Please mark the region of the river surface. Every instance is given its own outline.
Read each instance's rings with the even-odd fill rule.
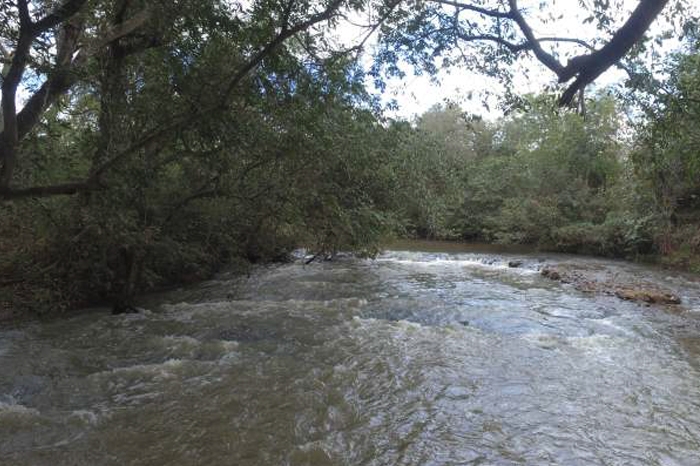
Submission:
[[[224,276],[196,287],[151,298],[142,314],[112,317],[104,311],[0,330],[0,465],[551,465],[700,465],[700,284],[696,278],[620,262],[552,255],[505,253],[426,243],[405,243],[373,260],[342,258],[332,262],[285,265],[254,269],[248,277]],[[584,293],[540,276],[538,268],[573,261],[595,270],[650,280],[678,293],[685,304],[674,309],[636,304],[608,296]],[[508,260],[523,260],[522,267],[508,268]]]

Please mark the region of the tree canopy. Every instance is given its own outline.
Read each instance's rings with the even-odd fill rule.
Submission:
[[[185,129],[194,121],[228,111],[259,68],[275,63],[282,49],[302,59],[308,67],[332,68],[335,61],[352,59],[374,34],[379,42],[373,76],[396,73],[401,59],[433,73],[441,56],[446,66],[452,63],[506,76],[508,63],[525,54],[531,54],[568,86],[560,97],[560,104],[569,104],[577,93],[639,44],[654,19],[667,7],[681,16],[683,1],[669,5],[669,0],[640,0],[623,23],[615,22],[615,6],[608,1],[581,2],[601,28],[604,39],[593,45],[575,37],[538,37],[530,24],[531,8],[522,8],[516,0],[462,2],[449,0],[407,1],[388,0],[266,1],[240,3],[221,0],[197,1],[186,0],[146,2],[137,0],[89,1],[84,0],[42,1],[18,0],[1,2],[0,51],[2,55],[2,132],[0,136],[0,191],[5,199],[30,196],[44,196],[102,189],[104,173],[146,147]],[[80,92],[98,91],[103,99],[121,83],[123,92],[139,93],[138,80],[125,80],[125,62],[147,59],[157,53],[168,55],[164,73],[178,73],[180,79],[194,75],[215,47],[225,65],[207,75],[208,94],[202,88],[188,92],[174,79],[162,81],[163,94],[175,94],[192,105],[178,108],[166,121],[155,118],[125,145],[102,144],[100,159],[79,179],[46,186],[15,186],[18,161],[23,156],[22,145],[50,107],[58,104],[68,106]],[[327,32],[347,17],[369,18],[363,37],[349,47],[336,45]],[[565,64],[551,46],[560,43],[575,45]],[[102,113],[103,129],[114,126],[108,111]],[[547,16],[547,4],[541,3],[537,14]],[[459,50],[458,58],[446,52]]]

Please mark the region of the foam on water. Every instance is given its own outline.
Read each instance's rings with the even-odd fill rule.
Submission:
[[[136,378],[146,376],[155,379],[153,380],[171,379],[175,378],[179,369],[183,367],[183,360],[179,359],[169,359],[161,363],[145,364],[137,364],[129,366],[121,367],[116,368],[91,374],[89,377],[96,378],[105,378],[109,379],[118,376],[130,376]]]
[[[431,259],[418,256],[418,257],[410,259],[389,257],[380,257],[376,261],[412,266],[419,266],[434,269],[455,268],[478,269],[498,271],[511,273],[517,275],[538,275],[540,271],[536,268],[532,268],[526,265],[515,267],[511,267],[508,261],[502,261],[489,258],[459,258],[461,257]]]
[[[4,417],[35,418],[40,416],[40,412],[33,408],[28,407],[18,403],[10,396],[4,398],[8,401],[6,402],[0,401],[0,420]]]
[[[201,341],[193,337],[186,335],[167,335],[160,338],[162,342],[166,347],[171,348],[179,348],[183,347],[187,349],[197,347],[201,345]]]
[[[88,425],[93,426],[97,425],[99,421],[99,416],[93,412],[88,410],[73,410],[68,416],[68,421],[75,421],[79,423]]]

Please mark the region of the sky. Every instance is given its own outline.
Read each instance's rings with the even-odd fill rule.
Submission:
[[[397,110],[387,112],[390,117],[413,119],[435,105],[450,101],[458,103],[465,111],[491,119],[498,118],[501,114],[496,97],[488,99],[489,108],[484,107],[481,97],[484,92],[498,89],[498,84],[494,79],[463,69],[441,70],[436,77],[438,82],[428,76],[415,76],[410,68],[405,66],[406,77],[402,79],[389,79],[385,93],[381,96],[384,102],[395,99],[399,106]],[[601,34],[592,23],[586,24],[583,20],[589,15],[576,0],[552,1],[546,10],[561,19],[545,24],[537,18],[539,1],[522,0],[519,5],[526,10],[526,17],[538,37],[553,36],[573,37],[589,41]],[[519,66],[529,69],[529,78],[519,74],[514,84],[517,93],[539,92],[557,81],[554,74],[533,58],[520,59]],[[620,82],[626,77],[625,73],[614,67],[604,73],[588,90],[594,90]],[[343,42],[352,43],[358,36],[357,29],[348,24],[342,24],[336,31]],[[625,20],[637,4],[639,0],[621,0],[623,5],[621,11],[621,21]],[[652,28],[652,33],[667,24],[660,17]],[[667,51],[679,45],[675,42],[666,44],[662,47]],[[364,60],[369,65],[369,53]],[[368,82],[369,89],[373,89],[372,83]],[[370,51],[373,44],[370,40]]]

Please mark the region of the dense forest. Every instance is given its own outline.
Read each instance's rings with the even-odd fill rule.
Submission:
[[[204,279],[221,268],[284,259],[302,246],[322,258],[344,250],[372,257],[390,237],[416,237],[533,245],[541,249],[657,261],[700,273],[700,48],[695,19],[682,23],[682,45],[651,72],[640,65],[630,69],[625,87],[583,89],[624,53],[641,58],[646,51],[639,37],[600,66],[568,71],[548,59],[512,1],[509,12],[485,11],[485,1],[470,9],[441,1],[420,10],[398,1],[380,4],[364,39],[380,34],[374,64],[367,69],[359,57],[366,42],[340,47],[328,32],[339,20],[338,11],[367,11],[364,2],[255,1],[249,4],[221,1],[142,2],[135,0],[2,2],[0,36],[3,70],[2,168],[0,194],[0,315],[55,312],[96,303],[113,303],[118,311],[128,309],[137,293]],[[522,52],[532,53],[565,83],[573,75],[574,84],[533,95],[510,95],[499,119],[480,118],[451,103],[437,106],[410,122],[388,117],[374,87],[382,88],[383,77],[399,75],[402,60],[428,73],[446,60],[445,49],[459,39],[470,44],[462,63],[507,83],[513,74],[506,66]],[[482,15],[469,32],[457,28],[441,33],[440,25],[455,16],[450,8]],[[611,21],[602,2],[590,2],[591,18],[610,33]],[[512,44],[523,33],[530,46]]]

